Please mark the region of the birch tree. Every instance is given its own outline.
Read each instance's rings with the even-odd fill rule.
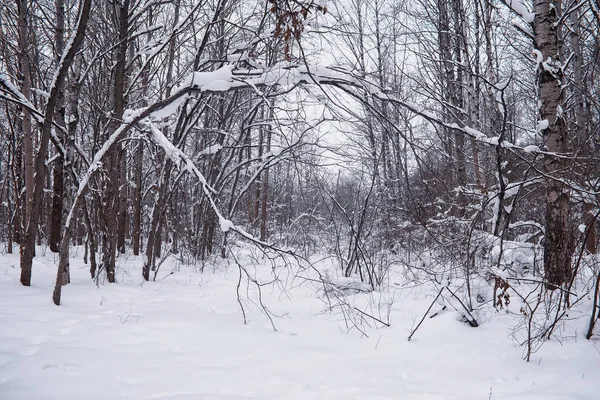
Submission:
[[[540,104],[540,115],[539,128],[544,139],[544,144],[549,152],[565,155],[568,151],[568,140],[565,119],[563,113],[563,70],[558,28],[560,15],[559,13],[561,1],[535,0],[534,5],[534,41],[539,73],[538,78]],[[568,177],[568,164],[564,157],[549,155],[543,162],[544,171],[548,176],[546,184],[546,201],[544,261],[545,278],[550,289],[558,287],[570,280],[571,274],[571,260],[573,241],[571,229],[570,193],[565,181]]]

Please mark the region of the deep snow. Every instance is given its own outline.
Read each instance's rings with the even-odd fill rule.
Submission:
[[[18,255],[0,255],[0,400],[166,399],[181,400],[238,400],[247,399],[282,400],[495,399],[598,399],[600,395],[600,344],[583,339],[587,320],[570,321],[576,334],[545,343],[528,364],[521,360],[523,351],[511,338],[514,316],[499,314],[476,329],[459,322],[454,311],[426,320],[410,343],[406,338],[436,294],[423,288],[397,288],[388,293],[352,294],[347,301],[363,306],[380,304],[391,306],[391,328],[363,326],[368,338],[355,329],[347,330],[340,311],[328,312],[319,284],[294,278],[290,271],[281,271],[282,284],[263,287],[264,302],[277,317],[273,318],[278,331],[273,330],[269,321],[256,305],[256,288],[242,284],[243,302],[250,322],[245,326],[236,296],[239,268],[234,264],[207,265],[204,274],[171,260],[161,267],[157,282],[142,283],[140,258],[120,256],[116,284],[94,284],[81,260],[81,252],[72,255],[72,283],[63,289],[63,303],[59,308],[50,301],[56,272],[54,255],[40,249],[34,263],[32,288],[20,286]],[[267,276],[272,266],[257,267]],[[252,272],[254,267],[243,263]],[[179,269],[169,276],[170,269]]]

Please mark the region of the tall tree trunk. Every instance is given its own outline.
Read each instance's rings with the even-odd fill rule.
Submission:
[[[119,220],[121,197],[120,192],[122,159],[124,152],[120,144],[112,151],[107,163],[108,177],[109,181],[105,201],[105,239],[103,259],[103,264],[106,270],[108,280],[111,284],[115,282],[115,268],[119,231],[121,224]],[[119,44],[116,48],[113,89],[113,112],[112,119],[109,125],[109,134],[111,134],[120,126],[125,106],[125,70],[126,54],[128,46],[128,36],[129,24],[128,20],[129,0],[124,0],[121,5],[117,7],[118,31]]]
[[[140,140],[135,155],[135,181],[134,202],[133,200],[134,208],[133,233],[133,255],[139,255],[141,247],[141,223],[142,215],[141,217],[142,205],[142,174],[143,148],[144,144]]]
[[[539,66],[540,126],[546,150],[555,153],[567,153],[568,145],[566,124],[561,111],[563,107],[562,90],[563,75],[557,29],[558,19],[556,2],[552,0],[535,0],[534,5],[535,18],[534,23],[534,45],[542,61]],[[568,177],[566,161],[561,157],[545,156],[543,163],[544,172],[555,179],[546,179],[546,200],[544,262],[545,279],[549,290],[555,289],[570,280],[571,268],[572,242],[570,200],[569,188],[562,181]]]
[[[462,0],[452,0],[452,6],[454,25],[454,53],[456,68],[456,80],[449,83],[452,85],[451,98],[451,105],[456,108],[453,112],[455,121],[460,125],[462,120],[462,110],[464,110],[464,98],[462,85],[464,73],[463,57],[464,49],[463,50],[464,42],[462,24],[463,20],[462,15]],[[467,182],[465,147],[465,139],[463,131],[454,131],[455,141],[456,170],[458,189],[458,198],[457,217],[464,217],[467,199],[465,193]]]
[[[146,251],[144,264],[142,270],[142,276],[147,282],[149,279],[150,270],[154,270],[155,260],[158,255],[156,251],[160,251],[161,247],[157,242],[162,240],[160,232],[161,228],[161,221],[169,196],[169,190],[173,163],[169,157],[165,157],[162,163],[162,168],[161,177],[159,183],[158,193],[155,198],[154,207],[152,213],[152,217],[146,245]],[[173,69],[176,47],[175,38],[169,44],[165,96],[167,97],[171,95]],[[177,26],[179,19],[180,1],[174,3],[174,18],[173,25]],[[181,122],[185,117],[185,111],[181,110],[175,131],[180,128]],[[175,137],[174,144],[178,146],[178,141]],[[165,137],[168,133],[165,129]]]
[[[13,166],[12,170],[13,176],[13,189],[15,200],[15,211],[13,221],[13,239],[16,243],[21,244],[23,236],[23,223],[24,219],[23,214],[24,209],[23,202],[23,181],[22,164],[23,166],[22,158],[23,150],[22,141],[19,141],[15,134],[13,134],[14,141],[13,144]]]
[[[441,90],[442,101],[448,104],[455,104],[456,100],[456,83],[454,73],[454,61],[451,53],[450,26],[448,2],[444,0],[437,0],[438,16],[437,26],[438,32],[438,45],[440,53],[439,77]],[[442,128],[448,160],[446,169],[449,173],[448,180],[454,186],[458,181],[455,160],[453,155],[455,152],[455,146],[453,146],[453,141],[454,137],[451,129],[445,127]],[[454,119],[450,110],[443,111],[443,118],[448,122]]]
[[[118,231],[117,246],[118,250],[121,254],[125,254],[125,242],[127,231],[127,195],[128,191],[127,176],[127,167],[126,163],[127,153],[125,148],[122,148],[119,157],[119,190],[118,213]]]
[[[57,253],[59,250],[60,237],[62,229],[64,186],[63,172],[64,168],[64,155],[60,152],[54,163],[53,168],[53,192],[50,222],[50,232],[49,245],[52,252]],[[57,61],[64,50],[64,32],[65,28],[64,13],[64,0],[55,0],[56,12],[56,29],[55,44],[57,56]],[[58,93],[57,110],[55,117],[56,124],[66,130],[65,121],[65,110],[63,90]],[[60,139],[64,139],[62,134],[57,129],[57,134]]]
[[[265,241],[267,236],[267,217],[268,219],[267,211],[268,193],[269,179],[269,169],[268,167],[263,171],[262,188],[261,213],[260,238],[261,241]],[[269,126],[266,130],[266,152],[269,153],[271,146],[271,130]],[[269,121],[272,117],[272,107],[270,107],[269,113]]]
[[[253,216],[252,223],[254,229],[258,226],[260,213],[259,212],[260,208],[261,190],[262,183],[263,173],[259,173],[254,184],[255,189],[255,193],[253,211]],[[262,158],[264,151],[265,115],[264,105],[261,109],[261,126],[259,127],[258,148],[258,158],[262,160]]]
[[[165,162],[159,183],[158,194],[157,193],[152,214],[151,225],[148,233],[148,237],[146,247],[146,252],[144,265],[142,271],[143,278],[147,281],[149,280],[149,275],[155,264],[156,252],[159,248],[155,242],[160,241],[160,222],[168,199],[168,195],[170,186],[171,172],[173,164],[169,159],[165,157]]]
[[[475,50],[474,59],[469,49],[468,37],[469,33],[467,17],[464,8],[461,12],[462,35],[464,43],[466,63],[468,67],[466,81],[468,96],[467,104],[468,116],[468,125],[481,130],[479,107],[479,97],[480,89],[479,85],[480,65],[480,49],[481,45],[480,40],[480,20],[479,7],[475,5],[474,31],[475,39]],[[483,193],[485,190],[481,172],[480,159],[479,155],[480,153],[477,142],[471,138],[470,141],[473,164],[474,178],[478,189]]]
[[[141,247],[142,213],[142,186],[143,164],[144,143],[141,140],[138,144],[135,154],[134,163],[135,166],[134,179],[135,186],[133,204],[134,213],[133,220],[133,255],[140,255]],[[141,73],[141,78],[142,86],[141,93],[142,97],[141,102],[142,106],[147,106],[147,101],[146,101],[149,83],[149,67],[146,67]],[[151,7],[148,12],[148,18],[147,25],[152,27],[153,21],[153,11]],[[148,43],[152,40],[152,34],[150,31],[147,36]]]
[[[573,83],[573,98],[574,102],[576,143],[581,150],[590,147],[585,145],[588,135],[583,95],[585,87],[585,81],[583,73],[583,57],[580,44],[580,29],[579,14],[578,10],[573,10],[570,15],[571,31],[572,29],[571,40],[574,85]],[[584,222],[588,228],[588,232],[585,245],[587,251],[592,254],[596,254],[596,235],[593,199],[589,199],[589,195],[584,194],[582,210]]]
[[[25,177],[25,212],[21,219],[25,222],[24,226],[26,230],[28,223],[31,223],[31,214],[34,191],[34,161],[33,136],[30,112],[25,108],[23,108],[22,128],[23,138],[23,150]],[[21,91],[25,98],[29,100],[31,96],[31,76],[28,15],[28,0],[18,0],[18,7],[19,32],[20,70],[22,85]],[[31,263],[26,262],[21,264],[21,274],[20,281],[25,286],[30,286],[31,278]],[[33,258],[34,252],[34,248],[27,248],[25,242],[21,242],[21,257],[26,259]],[[32,237],[32,246],[35,246],[35,241]]]

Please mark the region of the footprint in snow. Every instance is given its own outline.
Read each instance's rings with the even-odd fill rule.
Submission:
[[[64,364],[45,364],[40,368],[44,371],[54,371],[71,373],[72,372],[78,372],[82,369],[81,365],[72,363],[66,363]]]
[[[75,329],[72,327],[65,327],[59,331],[59,334],[62,336],[66,335],[73,331]]]
[[[29,338],[28,337],[27,341],[29,345],[36,346],[42,344],[45,340],[46,339],[45,336],[40,335],[36,335]]]
[[[5,355],[0,354],[0,367],[1,367],[8,364],[14,360],[14,357],[4,354]]]
[[[39,350],[40,349],[34,346],[25,346],[18,351],[18,354],[22,356],[31,356],[36,354]]]

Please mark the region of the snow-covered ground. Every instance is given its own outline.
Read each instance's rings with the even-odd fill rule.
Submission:
[[[583,339],[587,319],[569,321],[575,334],[547,342],[527,363],[522,360],[523,351],[511,337],[515,316],[499,315],[475,329],[458,321],[456,312],[446,312],[425,321],[410,343],[406,338],[436,294],[422,288],[397,288],[387,293],[356,294],[349,297],[350,304],[390,306],[391,328],[363,325],[367,338],[356,329],[347,329],[341,311],[328,312],[318,283],[294,278],[290,271],[281,272],[282,284],[263,287],[264,302],[274,314],[275,331],[256,303],[256,288],[243,282],[241,292],[249,322],[245,326],[236,295],[239,271],[235,264],[213,267],[208,263],[204,274],[171,261],[163,265],[156,282],[141,283],[140,259],[129,256],[119,258],[118,284],[94,284],[79,254],[71,262],[72,283],[63,290],[63,304],[57,308],[51,300],[55,271],[54,256],[49,252],[35,259],[31,288],[20,286],[18,255],[0,255],[0,400],[87,399],[270,400],[505,399],[600,399],[600,344]],[[263,267],[265,277],[271,272],[270,264]]]

